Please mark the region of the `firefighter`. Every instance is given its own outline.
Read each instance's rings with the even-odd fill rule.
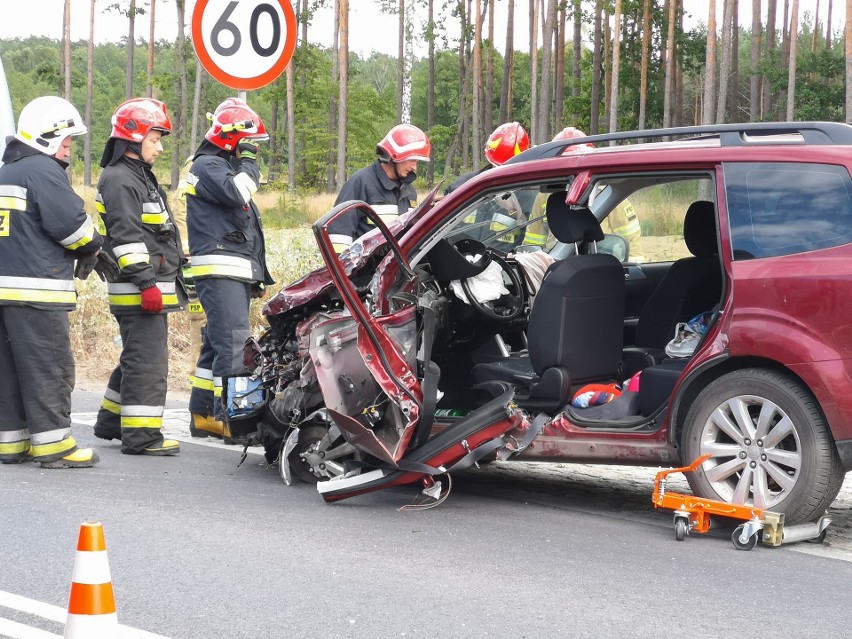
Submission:
[[[118,263],[120,272],[107,286],[110,310],[118,322],[122,343],[120,361],[111,374],[94,429],[95,436],[105,439],[121,439],[121,453],[172,457],[180,452],[179,442],[164,438],[161,431],[167,388],[168,362],[168,313],[180,310],[186,305],[186,295],[180,280],[183,257],[179,230],[152,169],[153,164],[163,150],[161,139],[172,131],[165,103],[150,98],[135,98],[118,105],[112,117],[112,130],[100,162],[104,169],[99,180],[96,202],[105,228],[108,248]]]
[[[190,428],[192,436],[230,437],[221,400],[223,377],[241,372],[243,367],[242,351],[249,334],[249,307],[251,298],[263,297],[266,286],[275,283],[267,270],[264,238],[260,214],[252,198],[258,187],[260,175],[257,163],[258,143],[269,139],[261,119],[246,103],[232,103],[217,108],[203,142],[197,151],[186,181],[187,221],[193,275],[197,293],[207,316],[207,324],[192,384],[189,407],[191,415]]]
[[[641,228],[639,219],[635,209],[629,199],[625,199],[611,211],[607,217],[601,221],[602,229],[606,232],[622,236],[628,241],[630,253],[629,257],[631,262],[644,262],[644,257],[641,250]],[[529,226],[524,241],[524,245],[544,247],[548,238],[548,232],[545,219],[543,216],[539,221]],[[574,127],[566,127],[554,137],[553,141],[587,137],[584,132]],[[580,152],[584,149],[595,147],[590,142],[567,147],[563,154]],[[542,195],[537,201],[534,207],[538,214],[544,215],[546,200],[546,195]]]
[[[497,127],[485,142],[484,154],[489,163],[481,169],[463,174],[444,190],[447,195],[455,190],[470,179],[487,170],[503,164],[511,158],[529,149],[530,145],[529,135],[523,126],[517,122],[507,122]]]
[[[71,434],[71,393],[76,379],[70,340],[68,312],[76,307],[75,256],[78,260],[76,275],[83,277],[95,267],[103,240],[83,209],[83,201],[72,189],[66,174],[73,137],[85,134],[87,129],[75,106],[60,97],[47,96],[34,99],[21,110],[16,134],[10,138],[0,165],[0,390],[0,461],[11,464],[31,459],[44,468],[93,467],[99,458],[95,450],[79,448]]]
[[[416,192],[412,184],[416,180],[417,161],[430,162],[431,144],[425,133],[414,125],[401,124],[392,128],[376,147],[377,158],[372,164],[357,171],[346,181],[338,195],[335,204],[352,200],[360,200],[370,205],[386,224],[416,205]],[[349,248],[354,240],[374,228],[374,224],[361,209],[355,209],[348,214],[335,220],[328,229],[334,249],[338,254]]]

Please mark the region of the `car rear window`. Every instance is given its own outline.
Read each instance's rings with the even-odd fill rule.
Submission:
[[[818,164],[780,163],[728,163],[724,165],[725,185],[734,259],[749,259],[785,255],[841,245],[852,242],[852,181],[846,167]]]

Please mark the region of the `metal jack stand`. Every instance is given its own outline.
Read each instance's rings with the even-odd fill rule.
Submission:
[[[739,504],[734,504],[666,491],[666,479],[670,474],[693,472],[702,464],[710,458],[711,454],[705,454],[685,467],[659,471],[656,476],[653,498],[654,508],[666,508],[674,510],[675,540],[682,541],[689,532],[706,533],[710,527],[710,517],[714,515],[743,520],[745,522],[736,527],[731,538],[734,546],[739,550],[752,550],[761,539],[767,545],[774,546],[801,541],[823,542],[827,527],[831,522],[830,516],[824,515],[815,522],[785,527],[783,514]]]

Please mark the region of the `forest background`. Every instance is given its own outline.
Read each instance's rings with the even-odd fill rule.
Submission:
[[[376,143],[392,125],[407,120],[425,130],[433,141],[434,161],[420,171],[421,188],[483,165],[483,141],[498,123],[517,120],[529,130],[534,144],[546,141],[567,124],[591,133],[722,122],[822,119],[843,121],[849,118],[845,18],[848,8],[830,0],[816,0],[815,12],[800,11],[798,0],[527,0],[359,0],[359,12],[371,1],[376,12],[398,15],[398,33],[380,35],[398,39],[398,56],[377,52],[365,57],[349,51],[349,0],[293,0],[298,22],[298,46],[290,67],[277,81],[247,96],[273,135],[263,159],[268,188],[291,192],[284,205],[298,209],[302,195],[336,191],[353,171],[373,161]],[[54,37],[0,38],[0,55],[5,66],[15,112],[37,95],[62,94],[83,110],[91,132],[76,153],[75,174],[86,186],[96,182],[100,153],[108,135],[110,114],[122,100],[144,94],[168,103],[175,129],[157,169],[165,185],[176,185],[180,166],[199,144],[207,126],[206,113],[233,91],[212,80],[198,63],[188,35],[187,0],[88,0],[89,14],[71,13],[71,0],[64,0],[63,30]],[[98,43],[93,20],[99,12],[121,15],[127,31],[118,42]],[[316,43],[330,39],[313,25],[318,12],[332,10],[335,17],[330,47]],[[156,27],[170,16],[178,27],[175,40],[157,39]],[[70,21],[89,23],[90,40],[71,40]],[[525,31],[526,51],[514,48],[514,33]],[[752,7],[752,22],[740,25],[743,4]],[[495,21],[496,9],[505,20]]]
[[[397,55],[349,51],[349,0],[292,0],[298,21],[298,41],[294,59],[279,80],[246,96],[272,134],[261,159],[265,182],[257,197],[266,225],[269,267],[280,286],[322,264],[307,225],[326,212],[346,177],[375,159],[375,144],[397,122],[410,122],[426,130],[433,143],[433,161],[418,171],[418,191],[483,165],[484,140],[499,123],[516,120],[526,126],[534,143],[546,142],[566,125],[591,133],[713,123],[791,120],[852,121],[852,35],[847,16],[852,15],[852,1],[804,0],[814,11],[800,10],[799,0],[373,0],[358,0],[358,12],[396,15],[396,33],[376,32],[375,37],[396,39]],[[168,103],[174,128],[154,169],[163,186],[176,186],[182,162],[196,150],[208,125],[206,113],[234,91],[217,83],[201,68],[187,35],[193,0],[85,0],[88,12],[71,11],[72,0],[49,0],[58,9],[64,5],[62,27],[55,36],[0,37],[0,50],[16,114],[31,99],[48,94],[66,96],[83,112],[90,131],[75,148],[71,180],[93,210],[100,155],[110,131],[110,116],[117,105],[129,97],[152,96]],[[72,342],[82,378],[102,385],[120,353],[115,324],[110,320],[104,285],[94,278],[79,284],[78,311],[72,314]],[[184,388],[195,359],[189,314],[174,314],[170,321],[170,388]],[[119,16],[126,33],[110,33],[107,42],[94,30],[95,18],[107,12]],[[71,21],[88,23],[88,39],[71,40]],[[159,38],[156,27],[173,19],[175,38]],[[262,327],[262,300],[252,306],[252,326]],[[331,35],[316,16],[331,11],[334,17]],[[752,20],[739,19],[750,8]]]

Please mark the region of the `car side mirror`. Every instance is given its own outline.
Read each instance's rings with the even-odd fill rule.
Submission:
[[[629,243],[627,239],[622,236],[614,234],[606,234],[603,240],[597,242],[597,252],[612,255],[617,258],[620,262],[624,263],[628,261],[629,255]]]

